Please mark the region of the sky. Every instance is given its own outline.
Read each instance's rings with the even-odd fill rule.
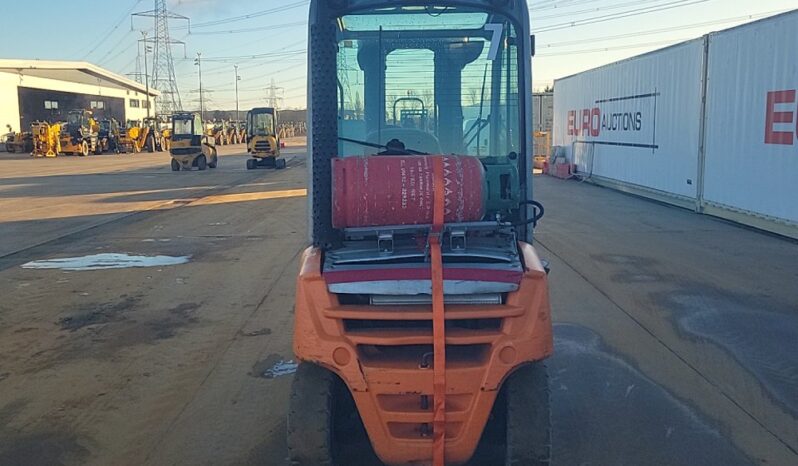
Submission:
[[[166,0],[172,13],[190,18],[191,30],[186,20],[172,19],[169,24],[172,38],[186,44],[173,46],[176,76],[184,108],[198,108],[198,70],[194,63],[197,53],[202,53],[203,86],[207,109],[235,109],[235,65],[239,65],[239,105],[242,110],[265,104],[272,93],[282,99],[282,108],[305,108],[308,0]],[[537,46],[537,55],[533,62],[533,84],[537,91],[550,85],[555,79],[767,16],[798,8],[795,0],[528,0]],[[0,44],[0,58],[67,60],[84,60],[133,78],[143,65],[139,57],[141,30],[152,34],[153,18],[131,17],[131,13],[152,11],[155,0],[43,0],[35,9],[25,2],[4,2],[4,17],[14,19],[4,23]]]

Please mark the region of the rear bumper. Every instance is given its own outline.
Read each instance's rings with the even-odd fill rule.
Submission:
[[[430,306],[389,307],[341,305],[336,295],[329,293],[321,269],[321,251],[310,247],[303,256],[296,294],[294,349],[298,359],[319,364],[338,374],[351,391],[376,453],[386,464],[427,464],[431,461],[432,445],[431,429],[433,412],[431,356],[432,339]],[[465,462],[473,455],[503,380],[516,368],[525,363],[544,359],[552,353],[553,345],[546,275],[533,247],[521,243],[526,268],[518,291],[509,293],[505,304],[496,306],[447,305],[446,309],[447,331],[447,417],[446,450],[447,463],[456,464]]]

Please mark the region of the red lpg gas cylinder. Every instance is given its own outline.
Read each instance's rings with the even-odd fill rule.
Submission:
[[[333,158],[333,206],[332,219],[334,228],[361,227],[396,225],[429,224],[433,223],[433,156],[377,156]],[[455,223],[481,220],[485,214],[486,189],[484,168],[478,158],[465,156],[439,156],[443,158],[445,195],[445,223]]]

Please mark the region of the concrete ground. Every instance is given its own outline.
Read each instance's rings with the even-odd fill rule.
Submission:
[[[171,173],[167,154],[110,155],[46,160],[0,154],[0,397],[0,464],[182,464],[285,464],[285,409],[292,375],[281,372],[290,358],[294,278],[299,254],[306,242],[305,148],[287,148],[288,169],[245,171],[241,146],[223,148],[218,170]],[[548,209],[537,235],[537,247],[552,264],[551,285],[557,352],[551,360],[555,465],[798,464],[798,353],[794,349],[798,334],[798,248],[795,243],[680,210],[584,184],[537,177],[536,192]],[[187,264],[94,271],[72,271],[21,268],[30,261],[114,253],[188,257]]]

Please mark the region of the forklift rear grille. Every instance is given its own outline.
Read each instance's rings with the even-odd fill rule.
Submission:
[[[261,152],[268,152],[272,150],[271,147],[270,143],[263,141],[265,142],[256,142],[255,145],[255,150]]]
[[[374,332],[404,330],[428,330],[431,336],[432,328],[432,320],[403,320],[399,321],[383,320],[367,320],[345,319],[344,326],[346,331]],[[447,320],[445,325],[447,331],[458,329],[496,331],[501,329],[502,319],[492,318],[485,319],[475,319]]]
[[[171,150],[174,155],[189,155],[197,152],[199,150],[196,148],[191,147],[187,148],[172,148]]]
[[[365,367],[388,367],[398,369],[417,369],[422,368],[429,369],[433,368],[433,344],[424,345],[357,345],[359,362]],[[472,345],[446,345],[446,361],[447,367],[452,369],[457,368],[480,366],[486,363],[490,355],[490,344],[476,344]]]

